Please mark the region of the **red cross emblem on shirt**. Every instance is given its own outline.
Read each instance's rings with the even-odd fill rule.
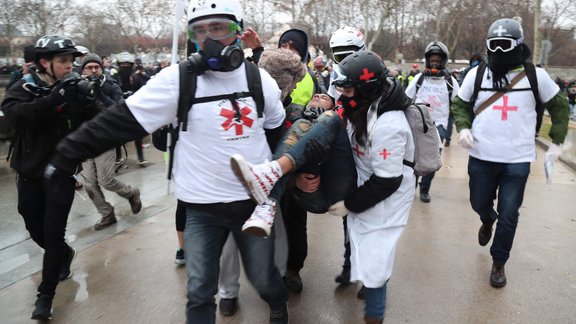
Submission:
[[[243,127],[245,126],[251,128],[253,121],[251,118],[247,117],[252,110],[246,106],[240,109],[240,116],[239,120],[235,118],[235,111],[232,109],[229,110],[225,108],[221,109],[220,115],[227,119],[223,122],[221,126],[227,131],[234,126],[235,128],[236,135],[239,136],[243,135]]]
[[[363,73],[359,78],[360,80],[367,81],[371,79],[371,78],[375,76],[375,73],[373,72],[368,72],[370,71],[366,68],[363,69]]]
[[[391,154],[391,153],[389,150],[388,152],[386,148],[384,148],[382,152],[379,153],[379,155],[383,156],[383,159],[386,160],[388,156],[392,155]]]
[[[432,95],[430,95],[426,100],[426,101],[429,105],[428,110],[431,112],[436,110],[442,106],[442,102],[438,100],[436,96]]]
[[[502,121],[507,121],[508,117],[508,111],[516,111],[518,110],[518,106],[508,106],[508,97],[509,96],[505,95],[503,97],[503,105],[501,106],[495,105],[493,106],[493,110],[500,110],[502,111],[501,118]]]
[[[361,151],[358,144],[357,144],[354,146],[356,147],[351,150],[355,153],[356,153],[357,156],[360,157],[365,155],[365,153]]]

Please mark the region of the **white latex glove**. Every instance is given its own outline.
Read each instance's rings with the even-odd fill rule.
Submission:
[[[459,133],[458,137],[458,141],[460,145],[464,148],[469,149],[473,147],[473,144],[474,140],[471,132],[470,129],[462,129]]]
[[[550,155],[551,156],[555,159],[553,160],[558,160],[562,154],[563,152],[563,150],[559,145],[555,144],[551,144],[545,154],[545,158],[548,159]]]
[[[329,213],[334,216],[341,217],[342,217],[346,216],[349,212],[350,211],[346,208],[343,200],[339,201],[329,207]]]

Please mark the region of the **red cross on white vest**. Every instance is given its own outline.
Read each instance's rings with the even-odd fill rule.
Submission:
[[[389,150],[388,152],[386,148],[384,148],[382,152],[379,153],[379,155],[383,156],[383,159],[386,160],[388,156],[392,155],[391,154],[391,153]]]
[[[364,156],[365,154],[365,153],[361,151],[358,144],[356,144],[354,148],[351,150],[359,157]]]
[[[503,99],[503,104],[502,106],[496,105],[493,106],[493,110],[500,110],[502,111],[501,118],[502,121],[507,121],[508,117],[508,111],[516,111],[518,110],[518,106],[508,106],[508,96],[504,94]]]

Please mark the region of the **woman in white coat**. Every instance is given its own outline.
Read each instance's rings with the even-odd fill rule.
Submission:
[[[365,51],[355,53],[344,59],[339,65],[341,74],[334,83],[342,94],[339,101],[344,109],[344,115],[358,173],[358,187],[345,198],[330,207],[330,213],[339,216],[349,215],[347,220],[352,252],[351,257],[351,280],[361,280],[365,287],[365,311],[364,318],[366,323],[383,323],[386,298],[386,284],[391,275],[397,243],[406,226],[414,195],[415,185],[415,177],[413,169],[404,162],[414,160],[414,144],[412,134],[403,110],[409,106],[410,100],[404,93],[400,84],[394,79],[387,79],[387,69],[379,56],[372,52]]]

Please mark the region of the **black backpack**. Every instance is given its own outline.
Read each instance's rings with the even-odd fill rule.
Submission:
[[[543,103],[540,97],[538,87],[538,82],[536,74],[536,70],[534,64],[530,62],[526,62],[523,64],[530,86],[531,90],[534,96],[536,103],[537,122],[536,123],[536,135],[540,131],[543,115],[545,108]],[[480,88],[483,80],[483,76],[487,67],[486,63],[482,61],[478,67],[475,80],[473,93],[470,100],[471,106],[473,108],[475,104],[479,91],[495,91],[491,88]],[[509,91],[523,91],[528,90],[524,88],[522,89],[513,89]]]
[[[178,126],[175,127],[171,124],[164,126],[152,133],[152,140],[154,147],[169,154],[168,179],[171,179],[175,146],[178,140],[178,135],[180,130],[187,131],[188,114],[194,104],[210,102],[226,99],[230,100],[236,111],[239,110],[236,100],[240,98],[252,97],[256,104],[258,117],[262,118],[265,105],[261,79],[258,67],[253,63],[245,60],[244,64],[245,66],[249,91],[198,98],[195,97],[198,73],[194,70],[190,60],[188,59],[179,64],[180,77],[179,82],[180,89],[179,94],[177,116]],[[167,148],[168,138],[169,134],[171,138],[171,145]],[[183,89],[188,89],[188,91],[183,91]]]

